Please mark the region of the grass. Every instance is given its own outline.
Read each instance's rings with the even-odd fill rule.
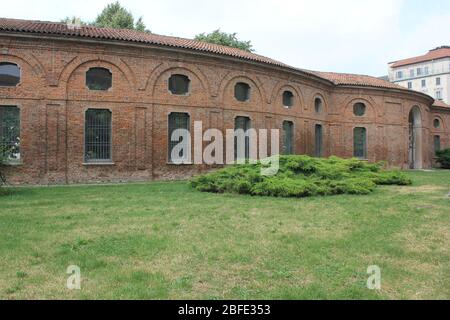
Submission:
[[[414,182],[413,186],[381,186],[368,196],[344,195],[328,197],[292,198],[255,197],[243,195],[201,193],[190,188],[186,182],[153,183],[132,185],[19,188],[0,198],[0,299],[450,299],[450,196],[450,171],[407,172]],[[382,271],[382,289],[374,292],[366,288],[367,268],[371,265],[379,265]],[[66,287],[67,269],[71,264],[81,267],[82,290],[69,291]]]

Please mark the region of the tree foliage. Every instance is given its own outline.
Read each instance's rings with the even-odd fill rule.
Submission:
[[[110,28],[129,29],[149,32],[146,28],[141,16],[136,22],[131,12],[126,9],[127,8],[122,7],[120,3],[117,1],[107,5],[101,13],[97,17],[94,23],[95,26],[99,27]]]
[[[450,169],[450,149],[445,149],[436,152],[437,160],[438,163],[440,163],[442,168],[446,169]]]
[[[71,16],[73,17],[66,17],[66,18],[61,20],[62,24],[63,23],[74,25],[85,26],[90,24],[84,21],[79,17],[75,16]]]
[[[251,41],[242,41],[237,38],[237,33],[229,33],[223,32],[219,29],[218,29],[208,34],[203,33],[199,34],[195,37],[195,40],[215,44],[236,48],[250,52],[254,51]]]

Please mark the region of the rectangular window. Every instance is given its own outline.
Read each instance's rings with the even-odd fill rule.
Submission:
[[[412,89],[412,82],[408,82],[408,89]]]
[[[440,136],[439,135],[435,135],[434,138],[434,149],[435,153],[441,150]]]
[[[168,156],[169,162],[181,164],[182,163],[189,163],[191,159],[191,152],[190,129],[190,118],[189,114],[185,113],[171,113],[169,116],[168,143]]]
[[[437,92],[436,90],[436,99],[438,100],[442,100],[442,93],[439,89]]]
[[[417,76],[423,75],[422,74],[422,68],[417,68]]]
[[[421,83],[422,87],[425,88],[426,86],[426,80],[422,80]]]
[[[356,127],[358,128],[354,128],[354,157],[361,159],[367,159],[367,133],[366,128],[362,127]]]
[[[425,75],[428,75],[429,73],[429,67],[425,67]]]
[[[402,71],[398,71],[396,75],[397,75],[397,79],[402,79],[403,77],[403,72]]]
[[[437,78],[436,79],[436,84],[437,86],[441,85],[441,78],[439,77]]]
[[[318,124],[315,127],[315,156],[318,157],[322,157],[323,153],[323,129],[322,125]]]
[[[249,117],[238,116],[235,120],[235,135],[234,140],[235,138],[234,146],[235,156],[235,160],[242,159],[242,156],[240,150],[244,151],[244,155],[245,159],[250,159],[250,138],[248,132],[249,129],[251,129],[251,121]]]
[[[413,78],[415,74],[414,71],[414,69],[411,69],[410,72],[410,77]]]
[[[0,152],[9,159],[10,163],[19,162],[21,158],[20,149],[20,109],[15,106],[0,106]]]
[[[283,154],[288,155],[294,154],[294,146],[293,148],[294,140],[294,126],[293,122],[289,121],[284,121],[283,124]]]
[[[85,162],[89,163],[102,162],[112,162],[111,141],[112,137],[111,132],[111,111],[106,109],[87,109],[85,117]]]

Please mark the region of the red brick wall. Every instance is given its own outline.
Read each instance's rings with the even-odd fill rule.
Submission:
[[[437,131],[431,124],[435,117],[441,117],[443,124],[439,131],[443,147],[450,147],[450,113],[430,108],[428,100],[417,95],[391,90],[336,87],[305,75],[295,75],[287,71],[271,67],[192,53],[126,46],[79,43],[54,40],[10,38],[0,38],[0,61],[16,62],[22,68],[22,82],[17,88],[0,88],[0,105],[15,105],[21,108],[21,165],[8,167],[6,171],[9,182],[16,184],[54,184],[96,182],[137,181],[156,179],[182,179],[210,168],[204,165],[189,165],[177,166],[167,163],[168,115],[172,112],[186,112],[190,114],[191,124],[195,121],[203,121],[203,128],[233,129],[235,116],[250,116],[254,128],[282,128],[283,121],[288,120],[294,122],[295,138],[295,153],[314,155],[314,126],[320,123],[324,129],[324,156],[335,155],[350,158],[353,154],[353,127],[365,126],[368,130],[368,156],[370,161],[387,160],[390,166],[408,168],[408,113],[415,104],[420,107],[423,123],[423,168],[432,166],[433,150],[432,137]],[[112,111],[113,165],[84,165],[84,115],[87,108],[106,108]],[[113,73],[113,87],[107,91],[89,91],[85,85],[85,72],[91,67],[106,67]],[[191,80],[190,94],[186,96],[174,96],[168,90],[167,80],[174,73],[186,74]],[[234,97],[234,84],[240,81],[247,82],[251,87],[251,99],[247,102],[238,102]],[[295,94],[294,106],[288,110],[282,106],[282,92],[288,89]],[[353,104],[357,102],[364,102],[368,108],[365,117],[354,117]],[[314,109],[314,100],[318,95],[324,100],[324,111],[318,115]]]

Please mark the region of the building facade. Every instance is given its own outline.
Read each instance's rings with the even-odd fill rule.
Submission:
[[[391,167],[408,168],[430,168],[433,163],[435,140],[439,135],[440,148],[450,147],[450,109],[444,104],[436,105],[431,97],[376,78],[366,76],[309,71],[290,67],[274,60],[240,50],[184,39],[161,36],[126,30],[99,29],[92,27],[75,28],[58,23],[0,19],[0,132],[3,145],[14,149],[10,165],[1,169],[11,184],[58,184],[182,179],[218,167],[213,165],[174,164],[170,156],[174,146],[170,136],[177,129],[193,130],[194,121],[203,121],[203,131],[213,128],[224,132],[228,129],[280,129],[280,143],[284,153],[324,156],[358,157],[372,162],[385,160]]]
[[[431,50],[425,55],[397,61],[393,62],[389,64],[389,80],[392,82],[409,89],[424,93],[440,101],[450,104],[450,46],[444,46]]]

